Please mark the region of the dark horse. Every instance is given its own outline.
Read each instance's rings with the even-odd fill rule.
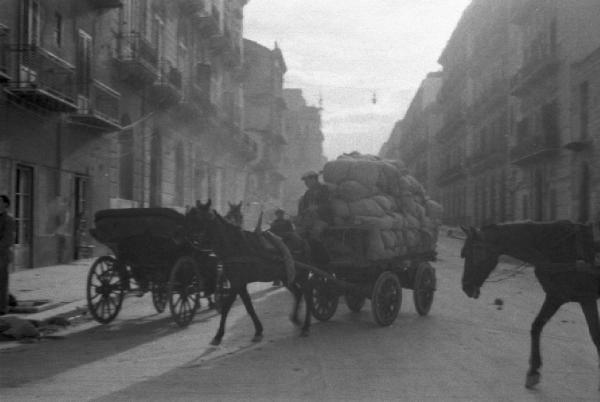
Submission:
[[[308,284],[308,271],[296,271],[293,281],[289,283],[284,260],[276,250],[270,250],[265,247],[265,240],[260,234],[243,230],[226,220],[215,211],[210,208],[211,204],[210,199],[205,205],[198,201],[194,207],[189,210],[186,216],[189,220],[191,226],[202,232],[214,251],[223,264],[224,275],[230,284],[229,292],[222,302],[220,326],[211,344],[216,345],[220,344],[224,335],[227,316],[230,309],[237,296],[240,296],[248,313],[251,317],[255,327],[254,343],[263,339],[263,327],[255,311],[247,289],[247,284],[254,282],[272,282],[276,280],[283,281],[295,297],[295,304],[290,319],[299,326],[298,313],[300,303],[303,296],[306,302],[306,313],[304,323],[301,328],[301,336],[307,336],[310,328],[310,313],[312,309],[312,301]]]
[[[233,204],[230,202],[228,202],[229,207],[229,211],[225,214],[224,218],[231,223],[240,228],[242,228],[243,224],[243,215],[241,210],[243,203],[242,201],[238,204]]]
[[[480,230],[473,228],[463,228],[467,236],[461,254],[465,260],[462,281],[463,290],[469,297],[476,298],[480,295],[480,288],[498,263],[499,255],[507,255],[518,259],[534,266],[534,273],[546,294],[545,300],[531,327],[531,348],[529,364],[525,385],[528,389],[540,382],[539,370],[542,364],[540,349],[540,336],[544,326],[564,303],[575,302],[580,304],[586,319],[590,334],[600,356],[600,328],[597,303],[600,287],[600,268],[594,266],[594,245],[591,227],[566,221],[544,222],[534,222],[510,223],[485,226]]]

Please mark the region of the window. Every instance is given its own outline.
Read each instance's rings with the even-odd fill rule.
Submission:
[[[588,135],[589,109],[589,85],[588,81],[582,82],[579,87],[579,112],[580,134],[580,139],[583,140],[587,139]]]
[[[57,13],[55,14],[54,35],[55,46],[60,47],[62,46],[62,38],[63,22],[61,14]]]
[[[27,0],[22,3],[23,5],[23,14],[22,12],[23,20],[23,38],[26,43],[31,44],[40,44],[40,6],[38,0]]]
[[[91,75],[91,40],[92,40],[91,36],[80,29],[78,37],[76,59],[77,67],[77,85],[78,93],[89,98]]]
[[[134,173],[134,145],[133,130],[129,129],[119,135],[119,198],[130,200],[133,200],[133,189],[134,185],[133,181]],[[130,120],[128,116],[124,116],[122,120],[124,124],[129,124]]]
[[[181,142],[177,144],[175,155],[175,178],[174,201],[175,205],[183,206],[184,202],[185,182],[185,168],[184,151],[184,147]]]

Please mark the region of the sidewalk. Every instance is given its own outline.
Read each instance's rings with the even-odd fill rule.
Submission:
[[[18,271],[10,274],[9,288],[11,293],[17,300],[18,306],[11,311],[8,315],[16,315],[23,318],[37,320],[42,320],[86,306],[86,283],[88,271],[94,259],[83,259],[60,265],[41,267]],[[32,305],[34,301],[46,301],[39,305]]]

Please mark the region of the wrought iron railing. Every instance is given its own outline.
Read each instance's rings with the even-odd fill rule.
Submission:
[[[5,46],[9,58],[12,55],[16,56],[17,64],[18,68],[14,77],[8,84],[9,88],[26,89],[36,89],[45,91],[52,95],[72,101],[75,99],[75,68],[63,60],[36,45],[9,45]]]

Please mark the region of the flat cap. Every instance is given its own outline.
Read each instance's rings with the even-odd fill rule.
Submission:
[[[318,173],[316,171],[310,170],[312,171],[308,171],[301,176],[301,179],[304,180],[310,177],[318,177]]]

